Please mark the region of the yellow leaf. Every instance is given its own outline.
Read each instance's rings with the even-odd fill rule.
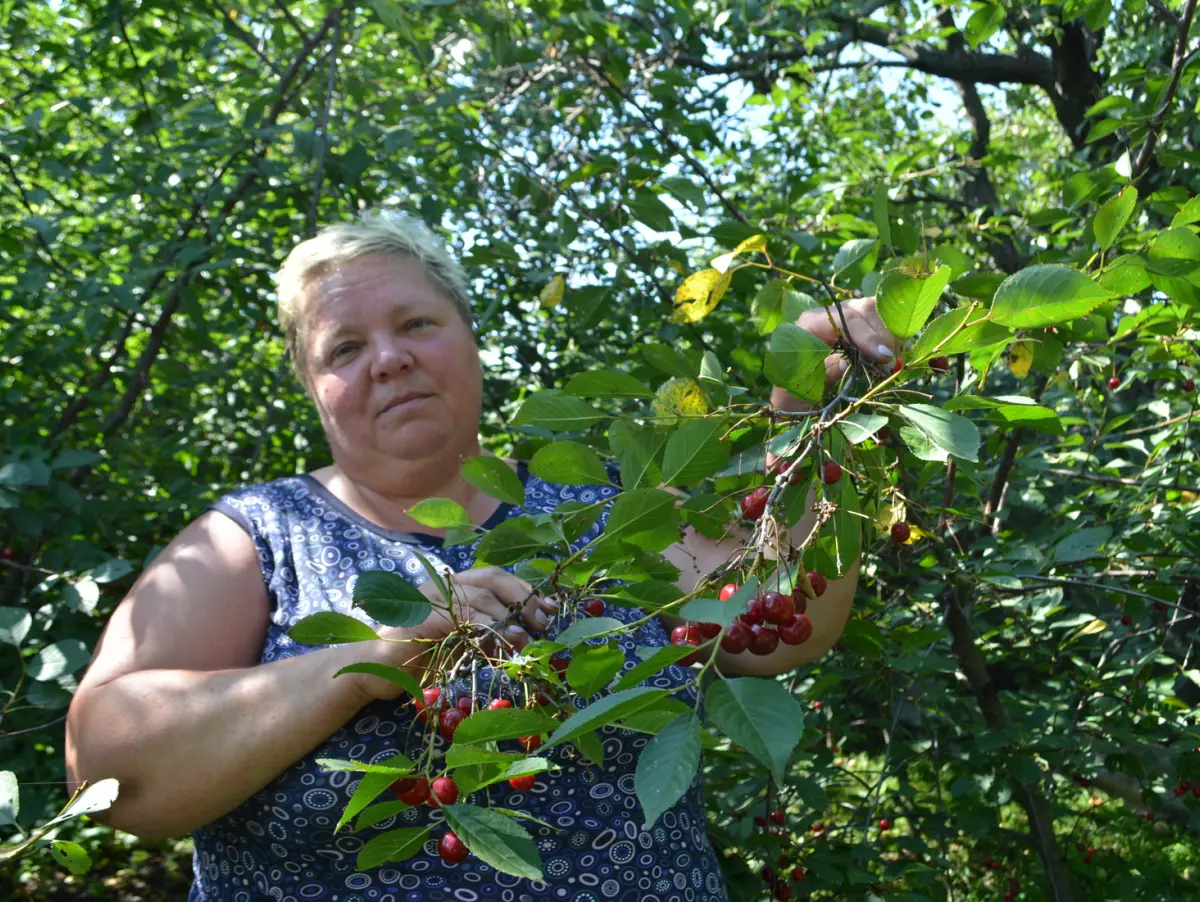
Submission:
[[[565,277],[560,274],[555,276],[542,290],[539,297],[540,303],[542,308],[548,310],[552,309],[558,305],[562,300],[565,293],[566,283]]]
[[[679,261],[672,258],[668,260],[668,266],[678,274],[683,275],[685,271],[684,266]]]
[[[755,252],[765,252],[767,247],[766,235],[759,234],[746,239],[739,244],[733,251],[734,255],[740,255],[744,253]]]
[[[711,268],[694,273],[686,278],[677,290],[675,303],[674,320],[681,322],[696,322],[707,316],[717,305],[728,288],[732,277],[731,273],[723,273]]]
[[[935,534],[925,530],[918,526],[910,523],[910,537],[905,544],[913,544],[923,538],[933,538]]]
[[[724,274],[729,268],[735,259],[745,253],[766,252],[766,236],[760,234],[751,237],[743,241],[732,251],[714,258],[711,262],[711,266],[719,272]]]
[[[1017,378],[1025,378],[1028,374],[1034,359],[1034,345],[1032,341],[1024,340],[1012,344],[1009,349],[1010,359],[1010,369]]]
[[[1084,625],[1071,636],[1068,642],[1087,636],[1103,632],[1108,628],[1108,624],[1103,619],[1095,618]]]
[[[695,379],[675,377],[663,384],[659,389],[653,403],[655,413],[662,425],[672,425],[678,423],[681,418],[703,416],[709,412],[708,401],[699,383]]]

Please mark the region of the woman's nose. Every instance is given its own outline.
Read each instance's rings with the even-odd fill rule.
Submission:
[[[373,378],[377,380],[389,378],[412,368],[414,359],[405,341],[393,336],[374,343],[371,364],[371,373]]]

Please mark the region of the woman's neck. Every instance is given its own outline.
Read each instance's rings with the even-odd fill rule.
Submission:
[[[461,505],[476,525],[486,522],[499,506],[498,501],[473,487],[461,476],[461,462],[456,460],[451,468],[444,459],[410,467],[399,462],[386,473],[349,473],[337,465],[316,470],[312,475],[325,485],[333,494],[367,519],[383,527],[400,531],[431,532],[430,528],[417,523],[406,513],[419,502],[431,498],[446,498]]]

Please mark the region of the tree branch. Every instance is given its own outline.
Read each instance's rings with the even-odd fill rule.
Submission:
[[[220,19],[231,32],[254,53],[257,58],[278,78],[283,74],[269,57],[260,48],[254,38],[239,25],[236,20],[236,10],[232,15],[216,0],[211,0],[212,4],[220,14]]]
[[[1171,483],[1149,483],[1145,480],[1141,480],[1077,472],[1072,470],[1057,468],[1046,468],[1043,472],[1070,478],[1115,485],[1135,486],[1145,488],[1187,491],[1200,493],[1200,486],[1194,485]]]
[[[1173,102],[1184,68],[1196,53],[1195,49],[1189,52],[1186,48],[1197,0],[1188,0],[1178,24],[1171,79],[1164,94],[1162,102],[1150,125],[1149,131],[1132,169],[1130,181],[1136,181],[1148,166],[1154,153],[1162,126],[1168,111]]]

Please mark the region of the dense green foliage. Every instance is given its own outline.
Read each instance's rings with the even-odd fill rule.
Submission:
[[[54,7],[0,0],[0,398],[0,628],[0,759],[21,785],[0,784],[2,831],[41,829],[63,808],[62,714],[107,616],[154,553],[224,489],[326,464],[321,428],[288,371],[272,316],[272,270],[315,225],[383,204],[424,217],[470,265],[489,372],[484,432],[489,449],[560,468],[610,462],[669,482],[702,499],[687,514],[699,529],[761,480],[761,447],[794,425],[760,416],[772,376],[815,399],[813,351],[781,321],[808,306],[875,293],[890,327],[911,337],[900,374],[857,365],[821,419],[859,418],[820,439],[846,466],[835,519],[808,559],[830,568],[835,536],[860,535],[865,564],[856,612],[837,651],[780,681],[807,712],[799,738],[777,785],[761,762],[715,732],[705,759],[714,834],[740,898],[761,898],[755,872],[785,849],[808,870],[794,892],[824,898],[1176,899],[1196,893],[1200,801],[1180,781],[1200,784],[1197,647],[1200,469],[1195,424],[1200,263],[1194,2],[951,3],[803,0],[775,5],[434,2],[354,4],[66,1]],[[572,377],[619,370],[643,388],[608,398]],[[778,796],[790,813],[785,837],[766,840],[751,818]],[[628,534],[646,572],[654,576],[662,531]],[[917,527],[907,545],[890,542],[886,528],[901,518]],[[44,838],[84,841],[69,817]],[[694,429],[679,445],[706,452],[670,459],[670,437]],[[952,356],[948,374],[926,365],[938,353]],[[661,504],[650,517],[660,527],[677,515]]]

